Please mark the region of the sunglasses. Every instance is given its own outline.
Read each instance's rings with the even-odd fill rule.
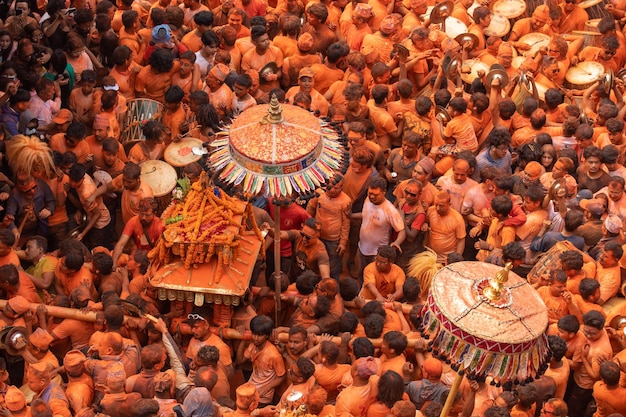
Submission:
[[[300,233],[301,237],[305,240],[310,240],[314,238],[313,236],[310,236],[301,231]]]

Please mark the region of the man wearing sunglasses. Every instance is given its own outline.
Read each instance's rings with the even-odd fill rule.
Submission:
[[[297,276],[306,270],[310,270],[321,276],[321,278],[330,278],[330,264],[328,254],[323,242],[319,239],[322,226],[315,218],[308,218],[300,231],[295,230],[285,231],[281,231],[281,239],[296,242],[295,250],[296,262],[291,271]]]
[[[620,69],[615,59],[614,58],[620,45],[617,37],[611,35],[603,36],[601,47],[589,46],[585,47],[578,55],[578,62],[585,61],[595,61],[601,63],[604,67],[606,71],[611,70],[616,73]]]
[[[584,30],[585,24],[589,19],[587,12],[579,6],[580,0],[564,0],[560,6],[562,11],[562,14],[560,20],[556,26],[559,34],[570,33],[574,30]]]
[[[21,236],[48,235],[48,219],[55,210],[56,204],[55,197],[47,184],[43,181],[28,174],[18,174],[15,187],[7,203],[4,223],[15,232],[19,240],[20,234],[16,228],[25,220],[24,226],[21,231]]]

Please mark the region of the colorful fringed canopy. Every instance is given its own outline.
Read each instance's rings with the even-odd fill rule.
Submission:
[[[545,305],[536,291],[523,279],[508,270],[494,265],[478,262],[458,262],[443,268],[435,275],[424,311],[423,330],[435,354],[450,362],[452,367],[470,378],[481,379],[490,375],[496,383],[528,381],[545,371],[549,355],[547,337],[545,333],[548,323],[548,315]]]
[[[255,106],[245,111],[235,119],[224,135],[218,137],[211,145],[216,148],[209,159],[212,165],[218,172],[221,179],[227,183],[241,185],[244,193],[255,194],[261,191],[272,197],[283,197],[311,192],[329,179],[340,165],[343,155],[342,147],[334,130],[324,122],[309,112],[296,106],[288,105],[281,106],[273,97],[271,104]]]

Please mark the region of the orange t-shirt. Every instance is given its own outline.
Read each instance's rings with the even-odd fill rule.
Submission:
[[[9,253],[5,256],[0,256],[0,266],[8,265],[11,264],[17,267],[21,266],[20,265],[20,261],[18,256],[15,250],[11,249]]]
[[[74,117],[74,121],[78,121],[88,126],[91,126],[93,122],[94,100],[94,94],[84,95],[81,88],[74,88],[70,94],[69,103],[69,107],[72,112]]]
[[[203,46],[201,39],[201,37],[196,34],[196,30],[192,30],[181,38],[181,43],[194,53],[199,51]]]
[[[55,275],[57,282],[65,295],[69,296],[73,290],[82,285],[84,285],[91,289],[93,294],[95,290],[92,274],[87,268],[83,267],[80,269],[70,277],[65,273],[61,271],[61,268],[63,260],[62,260],[56,264]]]
[[[143,142],[139,142],[133,146],[129,152],[128,157],[128,161],[138,164],[150,160],[158,160],[163,158],[165,147],[164,143],[157,144],[153,151],[149,151]]]
[[[561,297],[555,297],[550,294],[550,286],[544,286],[537,289],[537,291],[544,302],[546,306],[548,313],[549,322],[550,324],[558,322],[559,319],[569,314],[569,310],[567,306],[567,302]]]
[[[140,72],[143,67],[132,61],[128,70],[123,72],[118,69],[118,67],[114,67],[110,72],[109,75],[113,77],[116,81],[119,88],[118,92],[123,96],[124,96],[127,101],[135,99],[135,82],[137,74],[136,70],[133,69],[138,68]]]
[[[90,152],[89,146],[87,144],[84,140],[81,140],[74,148],[70,148],[67,144],[65,140],[65,133],[56,133],[50,140],[50,148],[55,151],[57,151],[62,154],[69,151],[73,152],[76,156],[79,163],[84,163],[86,159]]]
[[[153,197],[153,190],[146,182],[141,181],[137,190],[133,191],[124,188],[123,183],[123,176],[119,175],[118,177],[114,178],[112,183],[113,189],[118,192],[122,190],[121,207],[122,215],[124,223],[128,223],[131,218],[139,214],[139,204],[140,200],[146,197]]]
[[[143,94],[147,98],[163,103],[165,100],[165,93],[171,84],[173,74],[179,69],[179,64],[176,60],[171,70],[166,73],[158,73],[153,72],[152,67],[148,66],[144,67],[138,74],[135,81],[135,90],[137,94]]]

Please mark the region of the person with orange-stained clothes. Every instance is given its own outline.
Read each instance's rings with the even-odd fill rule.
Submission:
[[[251,360],[253,369],[249,382],[257,387],[259,394],[259,406],[265,406],[271,404],[275,389],[280,386],[286,376],[286,370],[282,356],[274,345],[268,341],[274,327],[272,319],[267,316],[261,315],[253,318],[250,322],[250,327],[252,334],[252,344],[241,343],[237,356],[239,364]]]
[[[73,121],[81,122],[88,126],[92,124],[93,120],[95,97],[96,73],[92,70],[86,70],[81,74],[80,88],[74,88],[70,94],[69,101],[69,108],[73,114]]]
[[[119,46],[126,46],[130,49],[132,60],[137,64],[141,65],[143,61],[145,48],[147,43],[138,32],[141,26],[140,17],[138,12],[134,10],[128,10],[122,13],[122,22],[123,26],[119,32]]]
[[[324,3],[312,3],[306,6],[306,22],[302,27],[300,33],[309,32],[315,40],[312,50],[313,53],[319,53],[325,56],[330,45],[338,41],[338,37],[336,31],[338,31],[337,27],[331,27],[327,21],[329,15],[328,8]]]
[[[190,92],[201,90],[202,86],[200,70],[196,62],[196,55],[190,51],[186,51],[179,57],[180,66],[179,71],[174,74],[172,80],[172,86],[179,86],[184,92],[183,102],[188,104]]]
[[[30,408],[27,404],[26,398],[23,392],[14,386],[8,386],[4,395],[4,407],[10,412],[13,417],[31,417]],[[7,370],[3,371],[8,374]]]
[[[567,351],[567,344],[561,337],[554,335],[550,335],[548,338],[549,345],[552,356],[550,360],[549,365],[544,375],[550,377],[554,380],[556,387],[554,398],[563,399],[565,394],[570,374],[570,369],[569,362],[564,357]]]
[[[484,29],[488,27],[491,23],[492,13],[489,7],[484,6],[480,6],[474,10],[472,17],[473,17],[474,23],[468,27],[468,33],[471,33],[477,36],[478,40],[478,44],[474,50],[476,54],[477,53],[485,49],[485,36]]]
[[[157,48],[150,56],[147,66],[141,69],[136,78],[135,83],[135,93],[137,98],[147,98],[163,103],[165,92],[171,84],[173,74],[178,70],[179,65],[178,61],[174,61],[174,54],[166,48]]]
[[[277,68],[277,73],[264,73],[260,75],[262,81],[261,85],[261,89],[266,92],[280,87],[280,80],[282,76],[283,54],[281,50],[272,44],[264,27],[258,26],[252,28],[250,37],[255,48],[249,50],[243,54],[241,62],[241,71],[243,72],[252,69],[259,71],[267,64],[274,62]]]
[[[61,386],[51,378],[51,371],[45,363],[30,364],[26,376],[26,384],[31,391],[35,393],[33,400],[40,399],[46,402],[54,417],[73,417],[69,407],[69,403]]]
[[[343,70],[337,66],[341,59],[349,54],[350,50],[348,46],[343,43],[337,42],[330,45],[323,63],[310,65],[314,75],[313,80],[317,90],[324,95],[331,85],[336,81],[344,79],[345,74]]]
[[[549,323],[551,324],[556,323],[563,317],[570,314],[576,315],[577,309],[572,299],[572,294],[567,291],[566,288],[567,277],[564,271],[560,270],[556,270],[550,274],[550,285],[539,287],[537,291],[547,307]]]
[[[434,200],[434,205],[429,207],[426,214],[427,226],[423,226],[422,229],[428,232],[428,237],[429,245],[438,255],[438,261],[445,262],[447,255],[452,252],[463,253],[465,245],[466,229],[464,220],[460,213],[451,207],[450,196],[448,192],[444,191],[437,194]]]
[[[72,122],[65,133],[58,133],[52,136],[50,140],[50,148],[62,154],[69,151],[73,152],[76,156],[79,163],[84,163],[93,160],[89,146],[84,139],[86,138],[87,128],[82,122]]]
[[[212,29],[213,23],[213,16],[206,11],[201,11],[193,16],[193,20],[195,28],[186,34],[181,39],[181,43],[194,53],[198,52],[202,48],[203,44],[201,40],[201,37],[203,33]]]
[[[162,159],[166,147],[165,143],[169,142],[170,138],[166,128],[161,122],[154,120],[150,120],[142,125],[142,130],[145,137],[145,141],[141,141],[132,147],[128,154],[128,161],[136,164],[140,164],[146,161]]]
[[[618,413],[624,415],[626,412],[626,388],[619,385],[620,377],[620,369],[619,365],[613,362],[607,361],[600,364],[600,381],[595,382],[593,389],[593,396],[597,406],[597,410],[592,417],[606,417],[611,414]]]
[[[312,36],[308,32],[304,32],[297,40],[297,48],[296,53],[285,55],[285,58],[283,62],[281,85],[286,89],[293,87],[298,85],[299,75],[301,70],[314,64],[320,64],[321,62],[319,55],[310,53],[314,40]]]
[[[0,326],[3,328],[9,326],[25,326],[26,324],[24,316],[30,309],[30,302],[25,298],[21,296],[14,296],[16,297],[9,298],[5,306],[0,312]]]
[[[341,391],[337,397],[335,408],[335,415],[338,417],[366,417],[369,406],[376,401],[378,391],[378,365],[373,357],[361,357],[354,362],[351,367],[350,374],[352,378],[352,383]]]
[[[584,30],[585,24],[589,19],[587,11],[580,6],[581,0],[572,0],[569,2],[564,2],[560,4],[562,12],[560,20],[553,22],[553,24],[558,33],[563,34],[570,33],[575,30]]]
[[[331,404],[335,403],[339,390],[342,381],[343,375],[349,372],[351,367],[349,364],[341,364],[337,363],[339,354],[339,349],[336,344],[330,341],[321,341],[319,348],[319,357],[322,362],[316,365],[314,374],[317,384],[323,387],[328,392],[327,401]]]
[[[9,265],[20,266],[20,260],[18,255],[14,248],[16,240],[16,236],[11,230],[7,229],[0,229],[0,266]]]
[[[286,98],[289,102],[293,102],[295,95],[301,92],[306,92],[310,94],[312,100],[310,108],[312,112],[318,112],[322,116],[326,116],[328,113],[329,104],[323,95],[313,88],[314,84],[313,78],[315,74],[311,68],[305,67],[299,71],[298,80],[298,86],[292,87],[286,92]]]
[[[114,50],[113,59],[114,67],[110,70],[109,75],[114,78],[119,88],[119,92],[127,101],[135,99],[135,82],[137,75],[143,67],[135,62],[133,59],[131,49],[126,45],[120,45]]]
[[[93,380],[84,371],[84,362],[87,358],[80,350],[71,350],[65,354],[63,362],[63,368],[68,378],[68,382],[65,388],[65,393],[67,397],[71,410],[76,413],[90,406],[93,400],[94,392]]]
[[[55,288],[58,294],[62,294],[68,296],[77,288],[83,285],[91,289],[91,294],[94,294],[95,288],[93,282],[92,273],[84,265],[84,258],[81,252],[74,251],[70,251],[59,260],[55,273]]]
[[[17,296],[22,297],[32,303],[40,303],[41,300],[34,285],[31,281],[26,273],[22,271],[18,271],[17,266],[13,264],[7,264],[0,266],[0,288],[4,291],[6,299],[10,299]]]
[[[209,95],[210,100],[221,119],[225,119],[232,111],[233,93],[226,83],[225,85],[225,80],[230,71],[230,70],[225,64],[217,64],[209,70],[206,79],[206,86],[205,90]]]
[[[293,403],[289,401],[289,396],[294,392],[299,392],[303,394],[302,398],[296,402],[298,403],[302,402],[307,403],[310,390],[318,384],[314,375],[316,367],[315,363],[310,359],[308,357],[302,356],[287,370],[287,381],[290,382],[286,389],[283,393],[277,405],[277,409],[283,409],[288,406],[291,406]]]
[[[108,117],[103,114],[98,114],[94,116],[94,120],[92,128],[92,135],[86,137],[85,141],[88,145],[90,149],[90,153],[93,157],[94,164],[96,169],[105,169],[106,165],[104,160],[103,151],[103,142],[110,137],[110,122]],[[127,158],[122,147],[120,145],[117,156],[121,161],[126,162]]]

